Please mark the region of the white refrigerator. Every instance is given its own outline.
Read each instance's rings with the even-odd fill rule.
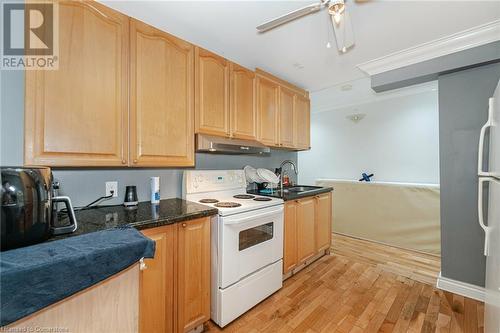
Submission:
[[[486,262],[486,286],[485,309],[485,332],[500,333],[500,80],[493,95],[489,100],[488,120],[481,130],[479,143],[478,166],[479,185],[478,198],[478,208],[479,222],[485,233],[484,253],[487,257]],[[485,162],[485,154],[487,154],[487,162]],[[489,132],[489,140],[486,139]]]

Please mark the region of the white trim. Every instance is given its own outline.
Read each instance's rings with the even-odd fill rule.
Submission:
[[[436,287],[443,290],[447,291],[463,296],[484,302],[485,300],[485,288],[459,281],[448,278],[442,276],[440,271],[437,281]]]
[[[359,69],[371,76],[395,69],[425,61],[450,54],[486,44],[500,40],[500,20],[496,20],[491,22],[441,38],[409,48],[366,62],[356,65]]]

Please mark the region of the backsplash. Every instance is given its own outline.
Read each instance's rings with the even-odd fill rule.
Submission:
[[[137,185],[138,201],[148,201],[150,197],[149,177],[160,176],[160,194],[162,199],[182,196],[182,181],[183,169],[163,169],[137,168],[135,169],[76,169],[53,170],[54,178],[61,183],[60,195],[69,195],[75,207],[85,205],[105,194],[105,181],[118,181],[118,197],[101,202],[101,204],[119,204],[123,202],[126,185]],[[230,155],[208,154],[196,153],[196,169],[241,169],[246,165],[265,168],[272,170],[280,166],[283,160],[290,159],[297,163],[297,153],[272,149],[271,156]],[[293,172],[289,174],[294,176]]]
[[[182,196],[182,179],[183,169],[174,169],[128,168],[119,169],[115,168],[108,168],[104,169],[65,169],[53,170],[54,178],[61,184],[60,195],[69,195],[74,206],[80,206],[85,205],[105,194],[105,181],[118,181],[118,197],[101,202],[101,204],[119,204],[123,202],[126,185],[136,185],[139,201],[149,201],[149,176],[160,176],[160,193],[162,199]],[[3,71],[1,78],[1,85],[7,89],[2,89],[1,122],[1,154],[0,165],[7,165],[18,166],[23,164],[24,110],[24,73],[20,71]],[[283,160],[289,159],[297,163],[297,152],[272,150],[270,156],[232,155],[206,154],[196,154],[196,169],[240,169],[247,165],[271,169],[278,168]]]

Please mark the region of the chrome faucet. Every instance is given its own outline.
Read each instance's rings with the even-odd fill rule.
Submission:
[[[298,169],[295,163],[291,160],[286,160],[282,162],[280,166],[280,188],[282,196],[283,194],[283,172],[284,174],[283,168],[286,164],[290,164],[296,175],[298,175]]]

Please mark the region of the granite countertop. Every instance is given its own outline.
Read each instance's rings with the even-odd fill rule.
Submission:
[[[257,195],[273,197],[282,199],[285,201],[298,199],[313,196],[320,194],[327,193],[333,191],[333,187],[317,187],[319,188],[313,191],[297,192],[286,192],[282,193],[278,187],[276,190],[268,191],[270,190],[260,191],[256,189],[251,190],[247,190],[247,193]],[[297,186],[303,186],[302,184]]]
[[[193,219],[215,215],[219,212],[217,209],[207,206],[177,198],[173,198],[161,200],[159,204],[154,205],[149,202],[141,202],[133,209],[128,209],[121,205],[117,206],[107,206],[83,210],[75,211],[78,228],[74,233],[56,236],[50,239],[55,240],[118,227],[128,225],[140,230],[157,227]],[[57,225],[64,225],[68,223],[67,218],[58,222]]]

